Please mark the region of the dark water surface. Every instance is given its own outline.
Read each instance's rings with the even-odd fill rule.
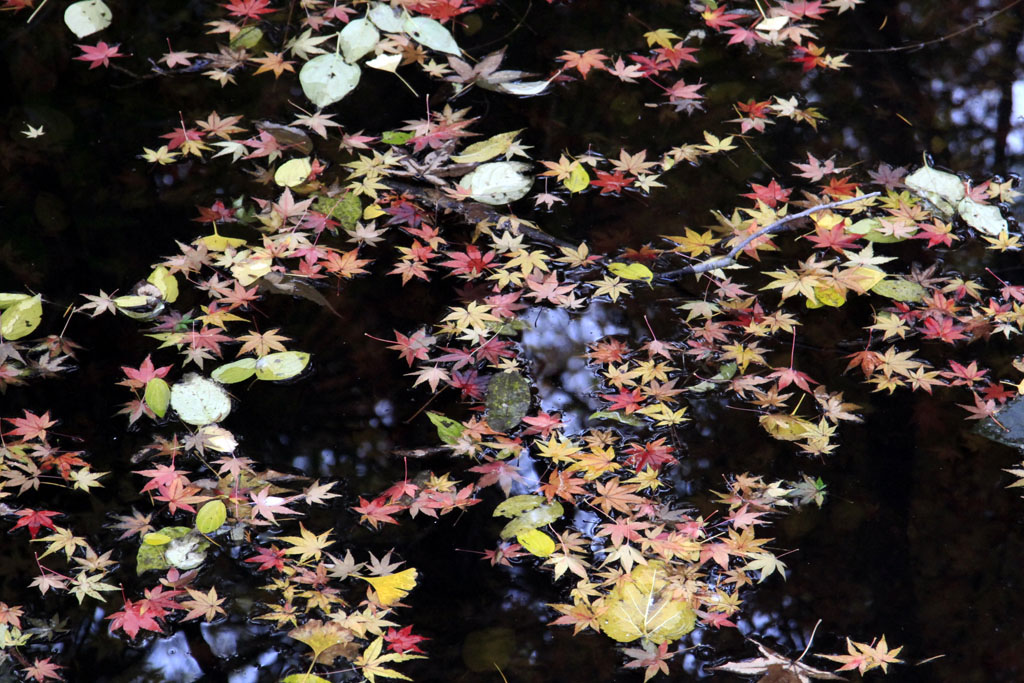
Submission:
[[[702,667],[755,654],[745,635],[796,657],[819,618],[816,652],[845,652],[844,635],[865,642],[884,633],[910,663],[941,655],[934,663],[891,668],[890,681],[1024,681],[1024,504],[1002,471],[1020,459],[1014,451],[972,435],[950,396],[879,395],[843,376],[838,340],[858,338],[867,310],[844,320],[811,317],[802,334],[818,380],[866,407],[864,424],[841,427],[840,448],[824,462],[797,455],[789,445],[768,439],[753,417],[709,398],[691,409],[702,418],[680,432],[687,445],[675,477],[678,496],[709,512],[709,495],[726,474],[749,471],[774,479],[819,476],[829,485],[827,505],[781,518],[772,531],[791,571],[787,582],[772,579],[747,596],[738,630],[694,631],[683,674],[674,662],[675,681],[714,675]],[[603,80],[602,88],[570,82],[544,97],[520,100],[474,91],[460,103],[485,115],[485,135],[524,127],[535,159],[557,159],[560,151],[663,149],[727,117],[735,99],[798,92],[829,117],[816,131],[793,127],[755,139],[760,159],[742,153],[665,176],[668,187],[647,199],[583,196],[548,214],[520,210],[555,235],[588,242],[596,253],[639,247],[660,235],[707,222],[711,208],[729,212],[749,182],[767,183],[773,168],[785,176],[806,151],[873,169],[880,162],[911,167],[927,152],[941,166],[981,178],[1021,171],[1024,152],[1021,5],[946,41],[903,52],[853,52],[933,40],[971,25],[1008,2],[871,2],[826,22],[820,40],[834,53],[849,49],[850,70],[803,76],[794,65],[709,42],[699,66],[708,86],[707,113],[689,116],[645,107],[637,89]],[[394,547],[422,576],[404,615],[428,641],[429,659],[401,667],[416,680],[499,681],[499,672],[475,666],[481,650],[499,659],[507,681],[639,681],[642,674],[620,670],[620,657],[606,637],[544,626],[557,615],[545,605],[567,599],[529,560],[511,568],[492,568],[472,551],[493,547],[499,525],[488,515],[497,498],[441,522],[421,518],[371,534],[346,507],[402,478],[404,464],[391,450],[432,445],[437,437],[422,418],[406,423],[428,396],[409,387],[405,364],[366,333],[383,338],[437,321],[451,297],[450,283],[397,285],[397,278],[352,280],[332,300],[341,320],[309,303],[270,298],[259,309],[314,357],[314,373],[299,383],[250,390],[228,425],[242,440],[242,454],[273,467],[341,481],[344,499],[309,528],[333,527],[341,546],[381,554]],[[205,117],[213,109],[287,123],[301,94],[294,85],[250,78],[220,92],[201,76],[143,79],[70,61],[77,52],[59,18],[63,4],[52,1],[28,28],[20,15],[2,16],[5,108],[0,130],[0,291],[44,292],[51,320],[82,292],[128,290],[158,259],[197,235],[196,206],[254,191],[248,177],[215,163],[154,168],[136,157],[179,123]],[[154,348],[126,317],[78,318],[66,333],[83,347],[78,370],[60,379],[10,389],[0,400],[2,416],[47,409],[61,418],[60,432],[80,437],[97,470],[115,473],[92,501],[76,496],[76,527],[110,544],[105,515],[146,506],[128,458],[150,440],[148,431],[124,431],[125,418],[112,416],[127,393],[114,385],[123,364],[134,365]],[[299,644],[239,618],[212,625],[190,624],[134,648],[107,634],[104,610],[91,601],[69,615],[70,643],[59,655],[70,681],[270,681],[305,669]],[[545,73],[561,51],[602,47],[611,52],[636,49],[642,31],[667,26],[683,34],[696,19],[680,2],[580,2],[563,5],[507,3],[480,10],[483,27],[462,46],[479,56],[509,41],[508,64]],[[595,377],[579,357],[588,342],[608,334],[647,339],[646,314],[660,338],[677,331],[669,311],[686,292],[656,287],[620,309],[597,306],[578,316],[538,309],[529,317],[534,329],[523,337],[543,409],[562,411],[578,430],[594,407]],[[206,2],[112,2],[119,39],[140,54],[162,54],[168,35],[178,50],[200,42]],[[368,80],[338,111],[347,131],[382,131],[423,115],[422,104],[389,78]],[[36,563],[21,536],[3,538],[0,600],[22,604]],[[222,557],[220,595],[252,595],[260,582]],[[1005,279],[1021,280],[1019,257],[995,258],[978,250],[957,266],[975,273],[982,257]],[[1020,353],[1020,344],[996,340],[969,350],[999,363]],[[27,121],[46,125],[47,136],[30,142],[19,133]],[[449,465],[440,457],[425,465],[440,472]]]

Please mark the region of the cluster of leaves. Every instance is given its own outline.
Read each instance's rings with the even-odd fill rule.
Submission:
[[[507,498],[494,512],[510,519],[485,557],[496,566],[535,556],[568,591],[552,623],[599,631],[624,644],[628,667],[666,673],[671,645],[697,626],[734,627],[744,588],[787,569],[756,528],[795,506],[824,502],[824,483],[810,476],[790,483],[737,474],[718,497],[729,512],[716,520],[661,501],[681,447],[690,398],[721,393],[754,408],[766,433],[819,457],[834,451],[839,423],[858,419],[856,406],[796,367],[795,342],[802,320],[861,295],[876,303],[864,348],[848,357],[876,392],[951,386],[970,390],[969,418],[992,418],[1015,393],[975,362],[934,367],[910,343],[956,346],[1022,331],[1022,288],[1000,282],[988,292],[978,280],[905,264],[874,249],[915,239],[941,250],[974,238],[962,212],[944,210],[927,192],[907,190],[906,170],[881,165],[861,182],[829,158],[795,164],[805,184],[800,200],[782,177],[751,185],[750,206],[738,206],[708,229],[691,229],[613,259],[552,237],[527,220],[494,208],[532,192],[522,131],[507,131],[466,146],[478,118],[450,103],[394,131],[348,132],[322,109],[346,94],[344,84],[312,78],[316,59],[327,57],[384,71],[412,64],[457,94],[474,85],[506,93],[537,94],[578,74],[586,86],[602,72],[624,83],[658,88],[676,113],[698,112],[705,83],[688,75],[706,39],[757,49],[783,47],[804,72],[845,66],[812,42],[814,22],[859,4],[858,0],[765,3],[769,8],[732,9],[707,3],[684,38],[668,28],[648,31],[643,49],[612,56],[599,49],[562,53],[546,79],[500,68],[503,53],[492,53],[471,67],[441,24],[485,2],[404,2],[396,24],[355,7],[309,0],[290,41],[278,52],[265,39],[288,25],[268,0],[231,0],[209,24],[210,34],[228,39],[207,52],[170,51],[159,59],[161,75],[199,72],[226,87],[243,75],[296,73],[315,110],[276,124],[216,112],[170,131],[141,157],[156,165],[219,159],[242,167],[280,192],[200,206],[198,221],[211,230],[164,260],[131,293],[90,295],[78,313],[121,313],[146,323],[159,355],[178,358],[159,368],[149,355],[120,382],[133,393],[122,410],[131,425],[148,419],[161,428],[173,417],[196,429],[155,437],[140,473],[156,511],[118,517],[121,540],[139,537],[138,568],[153,584],[107,617],[129,639],[186,619],[218,620],[232,602],[203,581],[212,542],[244,550],[244,562],[268,577],[266,611],[257,616],[311,647],[311,669],[343,658],[369,678],[402,676],[387,665],[418,657],[420,637],[390,619],[417,573],[389,559],[329,553],[330,531],[278,532],[333,496],[331,483],[301,481],[264,470],[236,452],[238,440],[218,423],[230,413],[220,392],[182,374],[190,364],[222,383],[296,377],[309,360],[274,326],[262,332],[253,305],[270,294],[298,296],[333,311],[319,288],[368,274],[375,259],[404,285],[444,276],[460,283],[459,299],[435,326],[396,332],[388,342],[432,395],[453,388],[469,408],[483,411],[466,420],[432,413],[442,447],[465,466],[460,474],[423,472],[351,507],[370,528],[399,523],[396,514],[439,516],[480,503],[479,490],[496,484]],[[595,301],[616,303],[640,283],[692,276],[703,295],[679,306],[680,338],[638,344],[615,338],[594,342],[586,353],[597,382],[593,422],[610,419],[616,427],[568,431],[558,414],[535,410],[513,388],[528,381],[529,362],[515,342],[530,306],[583,309]],[[750,135],[787,122],[815,127],[823,114],[792,96],[735,103],[737,130],[649,150],[569,153],[539,163],[554,184],[533,195],[534,205],[550,207],[575,195],[657,191],[663,173],[735,151]],[[7,419],[0,488],[20,496],[46,481],[87,491],[100,484],[81,454],[50,446],[52,418],[29,413]],[[70,568],[40,566],[37,588],[106,602],[114,560],[52,520],[61,513],[25,505],[8,511],[35,541],[50,543],[40,559],[62,552]],[[0,389],[59,369],[75,348],[60,336],[37,343],[14,342],[33,330],[34,307],[11,298],[0,349]],[[733,279],[738,267],[780,249],[778,231],[797,225],[804,257],[741,283]],[[883,639],[827,658],[862,672],[898,661]],[[20,631],[20,605],[0,607],[0,641],[15,653],[32,638]],[[977,205],[1014,200],[1013,184],[996,179],[961,191]],[[101,40],[77,57],[95,68],[127,55]],[[35,680],[60,677],[48,658],[21,664]],[[983,236],[997,252],[1020,248],[1007,228]],[[788,665],[762,650],[765,659],[745,674]],[[357,604],[348,578],[367,582],[366,597]],[[325,49],[332,39],[344,46],[344,58]],[[6,0],[7,10],[32,4]]]

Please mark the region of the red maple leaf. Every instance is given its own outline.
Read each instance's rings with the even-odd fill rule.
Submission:
[[[105,618],[112,620],[111,631],[123,630],[129,637],[134,638],[138,633],[140,629],[150,630],[156,632],[162,632],[160,626],[155,620],[153,615],[145,612],[143,607],[135,605],[130,601],[126,599],[122,611],[116,612]]]
[[[452,269],[454,275],[468,275],[471,279],[480,276],[484,271],[493,267],[491,264],[495,256],[494,250],[483,254],[480,249],[473,245],[467,245],[465,253],[457,252],[446,252],[449,260],[439,264]]]
[[[581,53],[567,51],[557,58],[558,60],[566,63],[565,69],[577,69],[583,78],[585,79],[591,69],[606,70],[604,63],[607,59],[600,49],[591,49]]]
[[[389,349],[399,351],[401,358],[405,360],[411,368],[415,360],[426,360],[429,356],[429,352],[436,339],[435,337],[427,335],[424,327],[409,336],[404,335],[394,330],[396,344],[387,347]]]
[[[418,647],[418,643],[430,639],[425,637],[413,634],[411,631],[413,625],[409,625],[401,629],[389,628],[387,632],[384,636],[384,640],[388,645],[388,649],[394,652],[401,654],[408,652],[413,652],[423,654],[423,651]]]
[[[923,335],[925,339],[936,339],[943,342],[950,343],[967,338],[962,332],[964,326],[955,324],[951,318],[947,317],[929,317],[923,321]]]
[[[601,188],[601,194],[617,193],[626,187],[632,185],[634,179],[626,177],[621,170],[610,173],[600,170],[596,170],[597,179],[591,181],[591,185]]]
[[[42,659],[38,658],[34,660],[33,664],[25,668],[25,674],[30,677],[38,683],[43,683],[46,679],[63,680],[58,671],[62,666],[52,662],[49,657]]]
[[[78,44],[77,47],[83,50],[83,54],[74,58],[75,60],[86,61],[90,62],[90,70],[101,66],[108,67],[110,58],[122,57],[127,56],[119,52],[119,45],[110,46],[105,41],[101,41],[94,46]]]
[[[20,518],[12,529],[12,531],[21,527],[27,527],[32,538],[35,538],[40,528],[44,527],[55,531],[55,527],[51,517],[62,513],[57,511],[47,510],[36,510],[25,508],[14,513]]]
[[[845,227],[846,223],[845,219],[829,229],[817,224],[815,230],[815,235],[805,235],[804,237],[810,241],[818,248],[830,248],[840,253],[854,247],[861,236],[847,232]]]
[[[57,421],[50,419],[48,411],[41,416],[36,415],[25,409],[23,418],[6,418],[15,428],[3,433],[9,436],[20,436],[25,440],[38,439],[45,442],[48,428],[55,425]]]
[[[773,178],[768,185],[760,185],[755,183],[751,183],[752,193],[743,194],[740,196],[762,201],[770,207],[774,208],[781,202],[783,203],[788,201],[792,190],[784,188]],[[754,117],[753,113],[747,112],[749,116]],[[739,104],[740,109],[745,105]]]
[[[271,13],[277,11],[272,8],[268,8],[269,0],[229,0],[231,1],[220,6],[228,10],[229,15],[254,19],[259,19],[260,15]]]
[[[630,444],[626,450],[628,457],[626,464],[638,472],[650,466],[657,471],[664,464],[677,462],[676,458],[671,455],[672,446],[665,443],[665,438],[660,438],[642,445],[637,443]]]
[[[163,366],[159,368],[155,368],[150,355],[147,356],[138,369],[125,366],[120,367],[128,379],[117,383],[120,385],[132,388],[143,388],[152,379],[165,377],[171,368],[171,366]]]
[[[274,546],[269,548],[257,547],[257,555],[246,559],[245,562],[254,563],[259,563],[257,571],[266,571],[272,569],[280,571],[284,569],[284,565],[285,551]]]
[[[609,411],[623,410],[628,414],[636,411],[640,406],[643,396],[640,389],[627,390],[624,386],[617,394],[599,395],[612,404],[607,407]]]
[[[722,5],[713,10],[705,10],[701,15],[707,26],[719,32],[723,27],[730,26],[736,26],[734,19],[739,19],[743,18],[743,14],[727,13],[726,5]]]
[[[360,522],[366,521],[372,528],[376,529],[380,523],[399,524],[391,515],[405,509],[403,505],[387,503],[386,498],[381,496],[369,501],[360,497],[360,505],[350,508],[360,514]]]

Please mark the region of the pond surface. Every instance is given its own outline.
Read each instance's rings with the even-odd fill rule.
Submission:
[[[843,653],[845,635],[865,642],[884,634],[911,664],[889,669],[896,681],[1024,681],[1024,589],[1024,504],[1004,472],[1021,458],[1014,450],[972,434],[952,394],[873,393],[842,371],[864,309],[843,320],[819,315],[801,332],[802,355],[815,378],[864,406],[864,423],[842,426],[839,449],[826,459],[811,459],[766,436],[755,418],[711,396],[690,404],[695,420],[678,432],[681,465],[673,471],[674,496],[708,514],[724,476],[749,470],[770,480],[820,476],[828,485],[827,503],[778,518],[772,531],[791,573],[785,582],[773,578],[748,594],[737,629],[695,630],[673,680],[729,677],[706,667],[756,655],[746,636],[798,657],[818,621],[815,652]],[[556,159],[563,150],[662,149],[726,117],[737,92],[755,98],[789,90],[811,102],[829,118],[817,126],[758,138],[758,157],[742,153],[666,176],[667,188],[646,198],[585,195],[549,212],[513,207],[552,234],[608,254],[657,242],[660,234],[707,223],[712,209],[728,212],[751,182],[763,183],[809,152],[874,169],[880,162],[911,167],[928,153],[936,165],[983,178],[1020,172],[1024,163],[1023,4],[964,31],[1009,3],[923,1],[867,4],[824,22],[819,40],[834,52],[848,52],[849,70],[803,75],[791,64],[720,45],[701,55],[707,112],[691,116],[646,107],[634,89],[606,81],[603,89],[564,82],[543,98],[515,99],[473,90],[459,104],[486,112],[487,134],[525,127],[534,159]],[[448,470],[445,455],[408,463],[392,451],[433,446],[438,436],[419,412],[431,396],[410,386],[406,364],[377,340],[437,322],[453,293],[448,281],[399,287],[396,277],[353,279],[329,297],[337,317],[311,302],[273,296],[260,304],[263,313],[314,357],[314,371],[299,382],[251,389],[229,423],[246,456],[273,468],[341,482],[341,499],[306,525],[332,529],[345,546],[380,555],[392,548],[421,575],[404,616],[426,637],[429,659],[404,665],[401,671],[420,681],[640,681],[643,674],[621,670],[620,654],[603,635],[547,626],[566,594],[527,558],[511,567],[492,567],[480,557],[502,526],[489,515],[500,496],[488,492],[483,504],[436,522],[422,517],[373,533],[348,507],[401,479],[407,467]],[[201,77],[140,78],[71,61],[75,50],[53,1],[26,27],[23,13],[2,16],[6,112],[0,133],[0,291],[42,291],[53,319],[82,293],[130,289],[160,259],[197,235],[196,208],[253,191],[251,179],[224,165],[186,164],[155,168],[137,157],[179,121],[204,117],[212,108],[287,123],[300,92],[293,83],[250,80],[219,92]],[[77,318],[66,334],[81,346],[78,369],[57,379],[9,389],[0,399],[2,417],[48,409],[109,477],[100,495],[65,501],[83,532],[110,541],[109,516],[147,505],[131,457],[153,438],[148,429],[126,431],[119,367],[137,363],[155,348],[126,317]],[[69,681],[272,681],[306,668],[297,643],[240,616],[201,626],[193,622],[131,645],[107,632],[106,608],[90,602],[70,612],[58,655]],[[562,412],[569,432],[584,431],[602,385],[582,356],[588,343],[610,335],[630,339],[669,338],[679,331],[674,307],[693,293],[683,286],[646,288],[621,306],[596,305],[575,314],[536,307],[525,317],[533,327],[520,338],[541,409]],[[561,4],[511,2],[481,9],[463,46],[477,56],[508,42],[508,63],[545,74],[563,50],[633,50],[639,33],[663,25],[683,35],[696,21],[685,3],[580,2]],[[118,36],[138,54],[163,54],[167,35],[179,46],[201,41],[206,2],[109,3],[119,20]],[[340,109],[346,130],[384,131],[423,115],[421,103],[393,81],[372,80]],[[31,605],[40,619],[57,599],[25,595],[36,561],[23,536],[4,535],[0,601]],[[1022,280],[1019,255],[963,254],[953,266],[973,276],[990,266],[1009,282]],[[219,593],[257,601],[262,580],[221,556]],[[963,351],[1004,367],[1022,350],[1019,342],[996,339]],[[27,121],[44,123],[48,135],[32,141],[20,133]],[[430,409],[459,412],[455,397],[441,396]],[[907,255],[924,262],[953,257],[920,250]]]

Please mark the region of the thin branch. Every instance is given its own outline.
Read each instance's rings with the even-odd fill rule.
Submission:
[[[679,269],[658,274],[658,279],[663,281],[675,279],[684,275],[704,273],[734,264],[736,256],[741,252],[752,242],[761,237],[788,229],[788,224],[793,221],[807,216],[819,211],[833,208],[875,197],[880,196],[882,192],[874,192],[860,196],[814,206],[801,212],[784,217],[748,236],[741,241],[726,255],[707,261]]]

